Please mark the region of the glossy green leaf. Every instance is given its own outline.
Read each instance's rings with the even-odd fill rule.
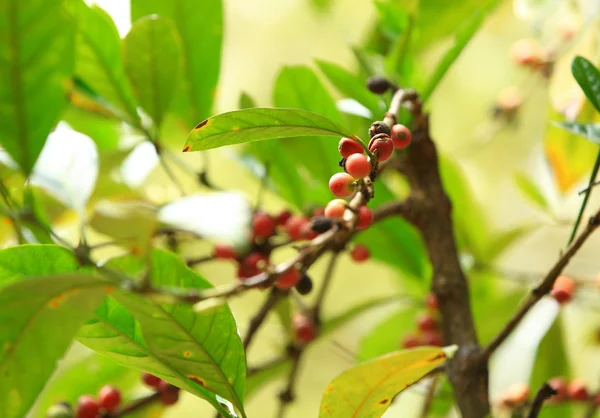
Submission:
[[[334,63],[325,61],[317,60],[317,65],[321,71],[333,85],[340,92],[346,97],[351,98],[356,100],[370,110],[376,118],[382,117],[386,109],[383,101],[379,97],[368,90],[366,86],[366,81],[360,79],[349,72],[342,67]]]
[[[27,277],[34,277],[75,272],[78,268],[78,264],[71,251],[63,247],[55,245],[21,245],[0,250],[0,288],[5,284]]]
[[[573,76],[583,91],[590,102],[591,102],[598,112],[600,112],[600,71],[589,61],[585,58],[577,55],[572,62],[571,69]]]
[[[184,147],[184,152],[204,150],[255,141],[291,137],[297,137],[310,135],[353,136],[338,124],[318,114],[302,110],[294,109],[254,108],[229,112],[212,117],[198,124],[190,133]]]
[[[575,122],[556,122],[555,125],[572,133],[583,137],[596,144],[600,144],[600,124],[587,124]]]
[[[125,69],[139,103],[152,119],[158,129],[170,105],[175,94],[181,68],[181,52],[179,40],[176,30],[168,19],[153,15],[136,21],[123,41],[123,57]]]
[[[131,15],[134,22],[142,17],[153,14],[169,19],[173,22],[181,40],[183,63],[182,81],[180,85],[180,93],[174,103],[173,110],[191,126],[211,115],[220,71],[223,30],[223,6],[221,0],[204,0],[200,3],[194,0],[176,0],[172,1],[156,0],[131,0]]]
[[[103,283],[90,274],[79,273],[48,276],[35,278],[29,277],[4,284],[0,289],[0,374],[7,385],[5,390],[0,391],[0,416],[8,418],[21,418],[26,414],[52,373],[58,360],[63,356],[71,341],[83,321],[90,316],[105,296]]]
[[[215,394],[232,402],[238,410],[243,411],[245,368],[245,357],[234,319],[228,307],[224,306],[202,313],[195,313],[190,304],[161,304],[133,294],[116,292],[96,314],[95,318],[83,327],[77,339],[85,345],[112,358],[123,365],[155,374],[175,385],[207,400],[224,415],[224,409],[219,403]],[[204,289],[211,287],[210,283],[190,269],[176,256],[161,250],[154,250],[152,257],[151,282],[155,287]],[[139,277],[144,269],[143,261],[127,256],[110,260],[109,266]]]
[[[66,92],[74,67],[74,23],[64,10],[62,0],[3,0],[0,4],[0,74],[2,79],[0,89],[0,143],[25,173],[30,173],[50,131],[57,121],[66,104]]]
[[[359,418],[377,418],[382,416],[388,408],[394,396],[409,387],[433,369],[445,362],[447,355],[444,349],[431,347],[420,347],[415,349],[398,351],[361,364],[346,371],[336,378],[326,387],[321,402],[319,414],[320,418],[354,417]]]
[[[76,67],[75,74],[96,93],[105,99],[122,112],[125,119],[135,126],[140,126],[140,121],[134,96],[123,66],[121,46],[121,40],[116,27],[111,17],[104,10],[97,6],[88,7],[82,0],[71,0],[72,12],[78,23]]]
[[[517,186],[520,192],[532,203],[537,206],[544,211],[547,211],[549,208],[549,203],[543,195],[539,188],[534,183],[531,178],[522,173],[517,173],[514,179]]]

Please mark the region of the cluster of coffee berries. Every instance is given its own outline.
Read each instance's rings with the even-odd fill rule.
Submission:
[[[307,344],[315,339],[318,333],[318,329],[317,325],[314,320],[307,315],[301,312],[297,312],[292,315],[291,322],[293,334],[295,341],[301,344]]]
[[[178,401],[180,389],[177,387],[151,374],[147,373],[142,373],[142,379],[143,383],[150,388],[159,393],[159,400],[163,405],[168,406],[175,404]]]
[[[592,400],[597,404],[600,404],[600,392],[594,395],[591,394],[586,387],[586,383],[581,379],[574,379],[569,382],[565,377],[554,377],[546,383],[555,390],[556,394],[549,398],[548,402],[554,404],[568,401],[581,402],[586,402]],[[528,384],[520,382],[510,385],[504,393],[498,398],[497,402],[499,406],[509,409],[516,409],[529,404],[531,392]]]
[[[552,289],[550,294],[560,305],[564,304],[568,302],[572,299],[575,292],[576,287],[576,283],[571,277],[564,275],[559,275],[555,281]]]
[[[444,345],[444,341],[439,328],[439,314],[437,298],[433,293],[429,293],[425,299],[425,304],[427,310],[418,314],[415,321],[417,327],[417,331],[405,335],[401,341],[401,346],[404,348],[412,348],[420,346],[438,346],[440,347]]]
[[[121,392],[113,386],[107,385],[100,389],[97,397],[90,395],[84,395],[80,396],[74,410],[68,402],[62,402],[49,408],[46,414],[46,418],[99,418],[104,417],[116,412],[121,402]]]

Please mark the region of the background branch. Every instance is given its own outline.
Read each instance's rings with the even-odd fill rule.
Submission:
[[[548,383],[544,383],[538,391],[534,399],[529,413],[527,418],[537,418],[545,401],[557,393]]]

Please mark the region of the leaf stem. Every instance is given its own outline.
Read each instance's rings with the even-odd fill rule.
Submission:
[[[578,229],[580,224],[591,193],[598,172],[600,168],[600,148],[594,165],[583,200],[570,236],[568,241],[567,246],[571,244],[575,238]]]

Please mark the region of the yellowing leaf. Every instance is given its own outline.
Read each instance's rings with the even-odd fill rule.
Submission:
[[[413,384],[429,372],[444,362],[453,349],[445,349],[434,347],[421,347],[413,349],[398,351],[361,364],[343,373],[332,381],[325,390],[321,403],[319,417],[324,418],[342,417],[347,418],[377,418],[382,416],[388,408],[395,395]]]

